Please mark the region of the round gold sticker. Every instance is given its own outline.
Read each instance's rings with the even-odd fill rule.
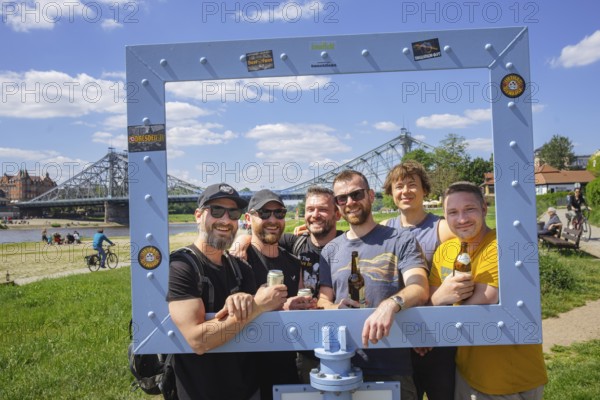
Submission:
[[[504,76],[501,82],[501,90],[504,95],[510,98],[515,98],[521,96],[525,90],[526,85],[524,79],[520,75],[516,74],[509,74]]]
[[[151,270],[157,268],[163,258],[159,249],[153,246],[147,246],[142,248],[138,254],[138,261],[141,266],[145,269]]]

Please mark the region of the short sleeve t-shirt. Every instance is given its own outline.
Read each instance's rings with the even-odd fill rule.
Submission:
[[[543,357],[542,346],[538,344],[530,345],[474,346],[458,347],[456,358],[457,369],[470,386],[483,393],[494,395],[506,395],[530,390],[547,383],[547,376]],[[496,231],[492,230],[487,233],[479,246],[477,251],[471,258],[472,273],[473,279],[476,283],[482,283],[498,288],[498,256],[496,236]],[[435,253],[429,280],[430,286],[440,286],[444,279],[451,274],[454,261],[460,251],[460,240],[456,238],[444,242]]]
[[[373,230],[363,237],[356,239],[348,239],[346,234],[339,236],[325,246],[321,254],[320,263],[321,285],[332,288],[335,295],[334,303],[338,303],[343,298],[348,297],[348,278],[351,268],[351,251],[358,251],[359,258],[358,265],[365,280],[365,295],[369,307],[376,307],[384,300],[400,291],[405,286],[401,274],[413,268],[426,268],[426,263],[419,245],[414,236],[407,230],[397,230],[388,226],[377,225]],[[356,355],[352,360],[353,364],[363,369],[364,373],[368,375],[410,375],[412,371],[409,348],[395,348],[393,349],[367,349],[363,351],[369,358],[368,362]]]
[[[258,389],[252,353],[207,353],[202,355],[192,354],[174,354],[174,368],[179,399],[202,399],[247,398]],[[240,286],[229,262],[224,258],[222,266],[215,265],[200,253],[198,260],[202,263],[204,272],[213,285],[214,301],[214,310],[206,310],[212,312],[220,310],[225,305],[225,299],[234,292],[256,293],[256,286],[253,273],[249,266],[241,260],[236,259],[242,276]],[[200,287],[198,273],[194,267],[182,261],[175,261],[169,264],[169,283],[167,297],[167,302],[200,298],[207,307],[209,303],[209,291],[206,283]],[[190,247],[198,254],[198,249],[192,244]]]

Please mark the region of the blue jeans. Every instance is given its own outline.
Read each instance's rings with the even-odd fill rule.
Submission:
[[[105,266],[106,256],[107,256],[105,251],[103,247],[98,247],[100,248],[96,248],[97,251],[101,261],[101,267],[103,267]]]

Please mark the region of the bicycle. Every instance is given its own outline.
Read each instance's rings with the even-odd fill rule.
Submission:
[[[582,208],[581,212],[577,213],[573,218],[569,219],[568,223],[568,227],[574,229],[581,229],[582,231],[581,239],[587,242],[591,239],[591,226],[588,221],[590,211],[587,207],[586,208]]]
[[[99,271],[101,263],[101,259],[99,254],[94,254],[92,255],[88,255],[84,257],[86,264],[91,272]],[[110,269],[116,268],[118,264],[118,255],[111,250],[111,246],[105,246],[106,258],[105,262],[107,267]]]

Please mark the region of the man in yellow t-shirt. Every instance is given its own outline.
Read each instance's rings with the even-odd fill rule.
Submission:
[[[496,232],[488,227],[485,222],[487,207],[479,187],[467,182],[453,183],[446,191],[444,198],[444,213],[450,229],[457,237],[443,243],[435,252],[429,280],[431,298],[432,305],[472,304],[498,304],[498,260]],[[541,344],[524,345],[468,346],[458,348],[456,359],[456,377],[455,398],[476,400],[499,399],[507,400],[528,399],[536,400],[543,398],[543,389],[547,381],[547,377]],[[471,263],[471,273],[453,272],[454,262],[460,251],[460,242],[466,242]]]

